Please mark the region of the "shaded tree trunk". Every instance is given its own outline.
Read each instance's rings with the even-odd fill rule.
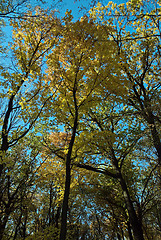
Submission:
[[[4,216],[5,217],[1,216],[0,223],[0,240],[2,240],[4,233],[7,222],[10,214],[10,213],[9,209],[7,214],[5,210]]]
[[[16,240],[18,232],[18,229],[21,223],[22,215],[22,210],[18,220],[18,223],[17,223],[14,235],[13,240]]]
[[[142,224],[140,222],[138,218],[135,210],[131,199],[130,196],[129,192],[127,188],[127,186],[124,180],[121,175],[120,179],[120,183],[122,188],[125,201],[129,216],[129,221],[133,231],[134,239],[137,240],[144,240],[143,232],[142,228]]]
[[[60,216],[60,212],[61,208],[59,207],[58,207],[55,217],[55,227],[58,228],[59,226],[58,225]]]
[[[76,89],[74,89],[73,94],[75,105],[75,114],[74,123],[72,131],[71,140],[70,140],[68,153],[66,157],[66,172],[65,189],[63,202],[62,211],[61,223],[60,236],[59,240],[64,240],[66,239],[67,227],[67,220],[68,204],[70,191],[71,175],[71,159],[72,151],[75,139],[77,127],[78,125],[78,110],[76,100]]]
[[[2,240],[5,228],[5,224],[0,224],[0,240]]]
[[[120,240],[121,240],[121,237],[119,233],[117,233],[117,239]]]
[[[63,203],[62,212],[61,223],[60,240],[64,240],[66,239],[67,225],[67,217],[68,207],[68,203],[70,191],[71,174],[71,168],[70,164],[71,160],[69,157],[66,161],[66,174],[65,189]]]
[[[130,240],[134,240],[132,235],[131,228],[129,221],[127,222],[128,230],[129,238]]]

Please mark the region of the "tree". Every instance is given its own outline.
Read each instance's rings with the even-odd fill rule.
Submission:
[[[71,169],[71,164],[78,156],[78,155],[84,145],[81,141],[84,131],[83,116],[87,114],[92,106],[97,107],[98,102],[100,102],[103,97],[106,98],[108,94],[103,92],[104,86],[104,80],[108,78],[110,74],[112,79],[113,80],[109,81],[109,92],[112,87],[111,81],[116,80],[116,83],[123,89],[122,83],[117,83],[117,79],[112,75],[110,67],[112,66],[108,61],[111,56],[113,59],[112,65],[114,65],[116,60],[114,59],[115,50],[113,45],[109,42],[107,46],[106,56],[104,54],[104,45],[96,40],[95,36],[101,39],[103,39],[102,29],[93,24],[93,21],[88,21],[87,17],[82,18],[80,21],[72,22],[72,17],[70,13],[64,18],[65,30],[61,39],[57,47],[54,48],[47,61],[48,67],[48,82],[54,89],[55,85],[55,78],[58,81],[57,86],[58,92],[53,103],[53,107],[55,111],[54,115],[57,120],[57,124],[63,125],[67,132],[69,131],[71,135],[68,148],[67,147],[66,155],[62,157],[66,163],[66,177],[64,199],[62,213],[62,219],[60,237],[61,240],[65,239],[66,235],[66,227],[68,203],[70,189]],[[74,149],[75,142],[80,142],[81,145],[79,151]],[[108,73],[104,71],[105,66]],[[87,51],[89,55],[85,55]]]
[[[18,234],[18,230],[23,219],[28,216],[26,214],[27,205],[29,204],[32,193],[35,187],[35,180],[36,178],[34,172],[35,171],[38,152],[37,150],[31,149],[31,144],[28,142],[33,138],[23,139],[23,143],[20,141],[18,146],[14,147],[6,153],[5,160],[6,158],[5,175],[6,173],[1,191],[1,232],[2,236],[5,235],[9,237],[13,236],[14,230],[15,228],[14,240]],[[9,227],[12,219],[16,226],[12,225],[12,228]],[[24,226],[23,235],[25,237],[25,224]]]
[[[1,101],[3,105],[1,109],[1,128],[0,167],[0,183],[1,189],[0,198],[1,206],[5,209],[6,215],[1,214],[0,223],[0,239],[2,239],[3,234],[9,215],[13,210],[13,202],[16,203],[17,199],[17,190],[14,191],[6,186],[8,177],[8,169],[11,163],[8,160],[8,153],[20,140],[24,138],[33,127],[42,112],[43,108],[51,96],[47,95],[42,98],[40,104],[37,103],[40,99],[40,93],[43,89],[42,73],[41,68],[43,58],[45,55],[56,42],[56,34],[55,29],[59,26],[58,21],[53,14],[50,15],[52,22],[49,21],[49,16],[42,12],[42,17],[37,18],[29,17],[17,20],[19,23],[14,20],[12,22],[14,29],[14,33],[13,56],[14,64],[13,68],[6,68],[6,66],[1,66],[1,74],[2,78],[1,85]],[[46,27],[45,32],[42,27],[46,20]],[[51,33],[52,39],[52,43],[47,37]],[[41,14],[38,10],[36,14]],[[38,105],[35,106],[35,101]],[[33,24],[31,29],[31,23]],[[36,27],[38,31],[35,31]],[[8,197],[6,198],[6,193]]]
[[[100,153],[100,161],[97,168],[103,164],[104,168],[105,169],[101,171],[108,176],[114,178],[116,182],[120,183],[123,198],[126,205],[126,208],[128,212],[129,220],[134,233],[135,239],[143,239],[142,224],[137,216],[133,202],[135,197],[131,192],[135,190],[134,186],[130,190],[130,179],[132,179],[134,172],[134,166],[132,162],[127,162],[129,154],[131,154],[136,143],[140,137],[134,132],[131,124],[129,122],[129,128],[127,124],[126,125],[126,136],[124,128],[121,132],[121,126],[122,126],[121,122],[123,119],[117,116],[118,109],[110,114],[107,108],[103,109],[102,107],[101,112],[93,112],[91,115],[92,125],[90,128],[90,132],[92,132],[94,127],[93,121],[96,125],[94,131],[94,135],[90,142],[92,146],[92,151]],[[128,164],[129,168],[128,174],[126,173],[127,169],[123,169],[125,164]],[[78,167],[84,167],[88,170],[88,166],[84,165],[78,165]],[[137,124],[133,126],[135,130],[135,127],[139,128]],[[126,124],[128,120],[125,117]],[[112,106],[108,108],[112,110]],[[133,132],[133,136],[131,135],[131,131]],[[116,117],[113,116],[116,114]]]
[[[35,174],[41,183],[33,183],[49,192],[42,191],[42,198],[38,194],[39,204],[37,210],[40,216],[35,214],[32,226],[36,226],[36,220],[41,234],[48,233],[53,226],[52,234],[58,234],[60,228],[60,240],[68,238],[68,230],[76,234],[77,238],[106,238],[102,231],[104,218],[89,206],[92,210],[90,215],[92,220],[87,222],[87,227],[80,219],[80,214],[77,220],[75,212],[70,203],[74,201],[80,210],[80,205],[77,199],[80,193],[73,194],[72,184],[80,173],[85,176],[82,185],[89,180],[93,185],[96,193],[92,195],[93,203],[97,210],[101,208],[97,200],[100,196],[107,210],[107,217],[110,222],[110,227],[108,234],[118,239],[129,235],[130,239],[145,239],[152,235],[152,223],[156,217],[155,224],[159,230],[159,217],[154,210],[154,202],[159,207],[160,199],[156,187],[155,181],[160,178],[160,48],[159,44],[160,30],[159,26],[160,16],[159,2],[148,13],[144,11],[146,5],[141,1],[131,1],[126,4],[116,5],[110,2],[107,6],[103,6],[99,3],[85,16],[75,22],[69,10],[63,19],[59,19],[54,15],[54,11],[49,14],[38,7],[33,13],[29,12],[27,17],[12,20],[14,40],[13,49],[14,70],[10,68],[1,67],[2,79],[2,91],[1,95],[4,105],[2,109],[1,158],[1,187],[6,190],[1,193],[1,202],[4,209],[10,213],[5,215],[6,220],[3,224],[2,236],[9,217],[16,214],[14,239],[19,236],[26,238],[26,224],[30,219],[30,212],[34,204],[26,209],[26,193],[31,186],[25,190],[20,204],[12,210],[12,202],[16,206],[20,193],[16,190],[12,191],[7,173],[10,166],[7,156],[16,145],[23,139],[27,139],[27,134],[34,131],[37,138],[44,141],[43,153],[38,146],[35,153],[41,152],[41,157],[44,161],[37,176],[37,170]],[[62,208],[53,204],[53,194],[58,195],[58,184],[55,177],[57,173],[60,177],[63,196]],[[112,202],[107,195],[109,193],[116,198]],[[121,216],[119,217],[117,208],[121,209]],[[90,192],[93,188],[88,187],[86,193]],[[77,231],[80,223],[82,232]],[[60,219],[60,209],[61,211],[61,226],[59,229]],[[58,213],[57,217],[52,215],[54,211]],[[87,171],[93,172],[90,178]],[[98,182],[93,179],[96,175],[98,178]],[[52,174],[47,177],[44,172]],[[11,203],[11,192],[14,197]],[[53,171],[49,170],[52,163]],[[35,14],[41,18],[34,18]],[[117,235],[113,233],[117,229]],[[100,188],[96,187],[99,182]]]
[[[118,5],[111,3],[107,7],[103,7],[100,5],[96,8],[97,14],[104,17],[101,21],[105,24],[111,24],[114,31],[111,31],[111,40],[117,44],[118,54],[120,57],[120,69],[122,72],[122,77],[125,77],[128,81],[127,87],[128,91],[127,97],[128,105],[135,109],[137,114],[145,121],[150,132],[154,147],[155,147],[159,163],[160,161],[160,153],[161,149],[159,132],[160,124],[160,112],[158,112],[158,105],[160,105],[160,64],[160,28],[159,24],[160,18],[160,4],[158,1],[154,1],[154,7],[149,10],[148,1],[145,5],[145,1],[132,1],[125,4]],[[91,14],[91,17],[95,16],[95,9]],[[129,26],[130,31],[126,30]],[[107,17],[105,13],[109,16]],[[112,6],[112,13],[111,11]]]

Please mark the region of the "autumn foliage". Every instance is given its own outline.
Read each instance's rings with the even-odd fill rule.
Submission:
[[[160,1],[131,0],[123,4],[92,2],[89,8],[81,18],[75,20],[70,9],[61,18],[56,10],[52,10],[23,5],[27,1],[1,1],[0,8],[1,12],[0,33],[1,34],[7,17],[10,22],[10,29],[12,33],[12,39],[6,48],[1,37],[0,51],[2,62],[0,66],[0,113],[1,139],[0,152],[0,240],[32,240],[50,239],[69,240],[88,239],[93,240],[120,239],[140,240],[161,239],[161,200],[160,196],[161,170],[161,78],[161,30],[160,26],[161,16],[161,7]],[[19,7],[24,6],[25,11]]]

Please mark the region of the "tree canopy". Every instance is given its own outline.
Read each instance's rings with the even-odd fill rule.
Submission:
[[[0,202],[0,240],[42,240],[49,239],[58,240],[80,239],[89,240],[123,239],[138,240],[161,239],[161,191],[160,187],[161,179],[161,47],[160,39],[161,35],[160,21],[161,17],[161,2],[156,0],[131,0],[125,3],[117,4],[113,2],[89,2],[89,6],[82,13],[82,17],[78,19],[74,18],[69,8],[64,15],[59,15],[59,5],[45,9],[41,0],[36,7],[27,1],[2,1],[0,5],[1,29],[5,31],[5,19],[9,19],[12,39],[6,47],[3,35],[1,39],[0,90]]]

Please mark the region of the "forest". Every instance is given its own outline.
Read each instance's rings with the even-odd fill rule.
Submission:
[[[75,1],[78,6],[75,13],[63,1],[0,0],[0,7],[0,186],[0,240],[161,240],[161,58],[161,0],[97,1],[86,1],[85,6],[83,0]],[[62,13],[63,6],[67,9]]]

